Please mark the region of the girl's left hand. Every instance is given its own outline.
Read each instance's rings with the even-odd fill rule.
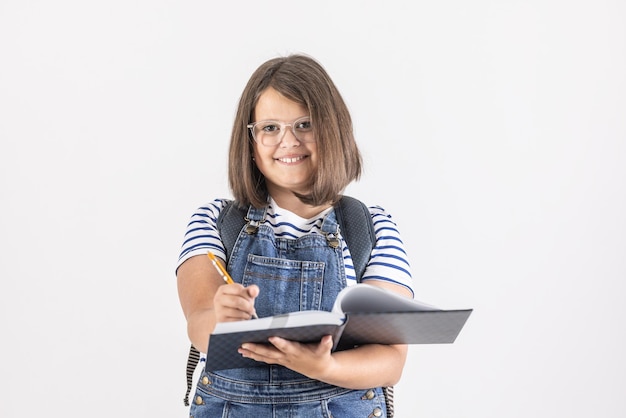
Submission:
[[[238,352],[244,357],[269,364],[276,364],[281,365],[304,375],[310,378],[323,381],[323,377],[332,366],[333,358],[331,352],[333,344],[332,336],[326,334],[319,343],[301,343],[284,339],[279,337],[269,337],[270,345],[262,344],[245,343],[239,348]]]

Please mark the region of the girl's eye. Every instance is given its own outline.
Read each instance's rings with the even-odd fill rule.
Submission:
[[[306,131],[311,129],[312,128],[310,120],[302,120],[304,121],[299,121],[295,126],[296,129]]]
[[[280,126],[276,124],[272,123],[268,123],[268,124],[263,125],[262,130],[265,133],[276,133],[280,131]]]

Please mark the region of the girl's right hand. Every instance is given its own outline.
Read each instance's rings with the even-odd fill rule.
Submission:
[[[219,287],[214,297],[214,307],[215,317],[217,322],[226,322],[251,319],[256,314],[254,304],[255,300],[258,295],[260,290],[258,286],[254,285],[245,287],[237,282],[232,284],[226,284]]]

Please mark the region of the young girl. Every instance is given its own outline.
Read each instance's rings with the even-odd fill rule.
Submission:
[[[346,286],[358,285],[349,250],[339,233],[340,245],[336,248],[327,241],[324,231],[337,229],[333,207],[349,184],[361,175],[361,157],[354,139],[350,114],[339,92],[327,73],[317,61],[302,54],[270,59],[256,70],[247,84],[240,99],[231,137],[229,155],[229,183],[236,204],[249,209],[248,216],[261,219],[255,234],[241,233],[228,259],[215,222],[226,201],[218,198],[198,209],[188,226],[177,269],[179,296],[192,344],[202,353],[206,352],[210,334],[218,322],[233,321],[313,309],[330,310],[339,291]],[[191,417],[355,417],[386,416],[385,401],[382,388],[395,385],[400,380],[408,349],[403,345],[364,345],[345,351],[332,352],[332,336],[326,336],[318,343],[304,344],[275,337],[269,339],[269,344],[242,344],[239,354],[259,362],[259,367],[225,370],[213,373],[202,372],[190,411]],[[372,206],[369,210],[375,225],[376,243],[361,281],[413,297],[410,266],[395,224],[382,207]],[[210,249],[225,266],[236,283],[227,286],[207,256]]]

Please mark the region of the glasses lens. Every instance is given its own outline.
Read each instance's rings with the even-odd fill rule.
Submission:
[[[292,127],[295,136],[299,141],[304,142],[313,142],[314,138],[313,129],[311,121],[309,117],[303,117],[293,122]]]
[[[255,139],[262,144],[267,146],[274,145],[280,142],[282,135],[280,135],[281,130],[281,126],[280,122],[274,121],[261,121],[253,124],[253,135]]]
[[[266,146],[274,146],[280,143],[284,136],[286,129],[290,129],[296,138],[301,142],[313,142],[314,138],[312,124],[308,116],[299,119],[289,124],[284,124],[277,121],[260,121],[250,125],[249,126],[252,132],[253,138],[258,142]]]

